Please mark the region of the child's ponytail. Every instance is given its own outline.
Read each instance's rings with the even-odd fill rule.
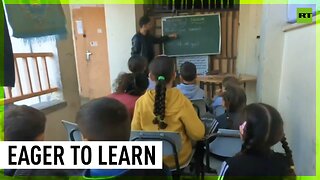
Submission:
[[[222,97],[225,103],[226,109],[226,116],[227,128],[230,129],[236,129],[238,128],[238,124],[234,122],[231,116],[232,113],[236,113],[239,112],[245,107],[246,103],[246,95],[243,89],[239,87],[235,86],[227,86],[224,93],[223,93]]]
[[[165,56],[157,56],[151,63],[149,67],[150,71],[151,77],[153,77],[156,82],[155,92],[154,111],[153,110],[155,117],[153,120],[153,124],[158,124],[159,129],[165,129],[168,125],[165,121],[165,117],[166,103],[165,105],[166,95],[167,86],[169,83],[173,83],[173,79],[175,76],[175,64],[173,60]]]
[[[165,129],[167,126],[164,119],[165,119],[165,109],[166,89],[166,84],[165,77],[161,76],[159,76],[158,79],[155,89],[155,98],[154,109],[154,113],[155,117],[153,121],[154,124],[158,124],[160,130],[161,129]]]
[[[286,156],[286,161],[288,168],[286,172],[283,173],[287,176],[295,176],[294,164],[292,156],[292,152],[284,135],[283,122],[282,118],[279,112],[273,107],[269,105],[261,103],[256,103],[246,106],[242,115],[246,123],[243,131],[243,135],[244,141],[241,152],[244,153],[252,153],[264,155],[268,155],[271,151],[270,147],[271,147],[280,141],[285,152]]]
[[[293,157],[292,156],[292,152],[289,146],[288,147],[288,143],[285,136],[283,136],[283,138],[281,140],[282,146],[285,152],[288,162],[289,166],[290,166],[289,175],[291,176],[295,176],[294,165]]]
[[[229,129],[233,129],[234,124],[230,114],[230,112],[228,108],[226,110],[226,116],[227,128]]]

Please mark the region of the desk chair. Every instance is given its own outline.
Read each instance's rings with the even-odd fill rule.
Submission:
[[[240,137],[240,133],[239,130],[219,129],[218,132],[206,138],[205,142],[206,152],[206,167],[207,171],[212,172],[218,172],[215,170],[211,170],[210,165],[210,159],[209,161],[210,154],[214,156],[217,159],[223,161],[227,159],[228,158],[232,157],[241,151],[242,141]]]
[[[192,104],[194,108],[194,109],[196,112],[199,118],[200,118],[200,109],[197,105],[193,104]]]
[[[181,138],[180,134],[176,132],[154,131],[131,131],[131,135],[130,140],[133,141],[162,141],[163,143],[163,156],[173,156],[174,158],[176,167],[170,170],[174,172],[180,177],[181,173],[181,170],[187,167],[190,163],[193,157],[195,151],[192,152],[192,154],[186,163],[182,165],[179,164],[179,158],[178,154],[181,149]]]
[[[83,175],[82,178],[76,178],[74,179],[89,180],[136,180],[146,180],[150,179],[155,180],[172,180],[171,173],[167,174],[167,172],[161,169],[129,169],[125,170],[120,174],[113,176],[103,176],[103,169],[99,169],[98,171],[102,172],[100,176],[91,175],[91,173],[89,169],[88,169],[84,171],[82,175]]]
[[[63,120],[61,121],[65,128],[67,132],[68,136],[68,140],[71,141],[82,141],[82,135],[79,129],[77,124],[75,123],[74,123],[67,121]]]
[[[195,100],[191,100],[192,103],[195,108],[196,109],[197,109],[199,117],[201,117],[205,115],[207,111],[207,107],[206,103],[204,99],[197,99]]]

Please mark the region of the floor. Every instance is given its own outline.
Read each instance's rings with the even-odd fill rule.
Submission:
[[[221,167],[222,161],[217,160],[213,157],[210,157],[210,167],[211,169],[215,169],[218,173],[219,172]],[[215,180],[219,177],[217,177],[217,173],[210,173],[206,172],[205,175],[204,179],[207,180]],[[188,180],[199,179],[199,178],[191,176],[184,176],[180,178],[183,180]],[[186,168],[182,171],[187,174],[193,174],[189,172],[191,171],[190,170],[189,167]],[[205,165],[206,161],[206,160],[205,157],[203,162]]]

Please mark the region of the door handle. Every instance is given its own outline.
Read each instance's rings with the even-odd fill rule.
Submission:
[[[90,58],[92,54],[88,49],[86,52],[86,60],[89,61],[90,61]]]

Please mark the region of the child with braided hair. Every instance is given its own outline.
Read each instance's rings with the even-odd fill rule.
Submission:
[[[265,177],[273,177],[270,179],[295,179],[294,164],[292,157],[292,152],[289,147],[284,132],[283,125],[283,121],[278,111],[270,105],[260,103],[256,103],[246,106],[241,116],[244,121],[239,128],[241,137],[244,142],[242,146],[242,150],[234,157],[229,159],[223,163],[219,178],[220,180],[237,179],[248,179],[248,177],[252,177],[252,179],[269,179]],[[285,151],[285,155],[271,150],[272,146],[280,141]]]
[[[194,109],[192,103],[178,89],[173,87],[173,82],[175,78],[175,64],[173,60],[164,56],[159,56],[152,61],[149,68],[151,79],[156,82],[155,90],[149,90],[137,100],[135,107],[133,119],[131,125],[131,130],[160,131],[164,131],[179,132],[181,136],[181,141],[182,147],[179,153],[179,163],[183,164],[190,158],[192,151],[192,145],[191,140],[197,141],[203,138],[205,131],[204,126]],[[164,163],[171,168],[175,167],[174,158],[170,156],[168,157],[164,157]]]

